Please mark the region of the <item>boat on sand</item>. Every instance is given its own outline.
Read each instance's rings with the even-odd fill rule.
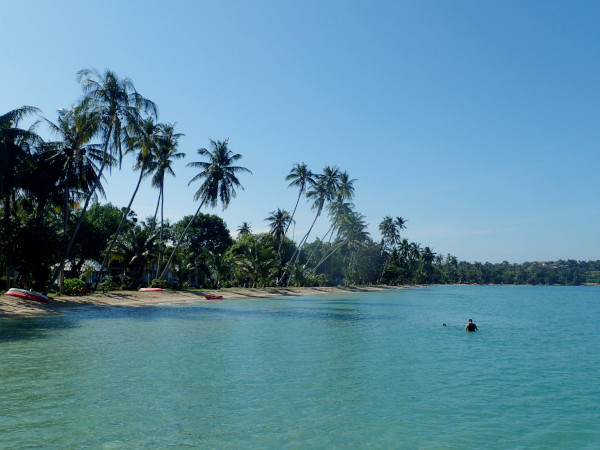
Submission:
[[[23,299],[37,301],[46,303],[50,301],[50,298],[40,293],[34,292],[34,291],[16,288],[11,288],[3,295],[21,298]]]

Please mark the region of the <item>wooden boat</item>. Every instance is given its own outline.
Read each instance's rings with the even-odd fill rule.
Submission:
[[[145,288],[139,288],[138,291],[140,291],[145,292],[143,291],[150,292],[155,292],[164,291],[164,289],[162,288],[158,288],[149,287]]]
[[[224,297],[222,296],[206,295],[205,294],[205,299],[212,300],[216,300],[221,299]]]
[[[10,288],[4,295],[16,297],[28,300],[31,300],[46,303],[50,301],[50,298],[40,293],[28,290],[15,288]]]

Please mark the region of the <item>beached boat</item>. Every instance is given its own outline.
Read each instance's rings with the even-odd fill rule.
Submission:
[[[24,299],[36,301],[45,303],[50,301],[50,298],[40,293],[28,290],[15,288],[10,288],[4,295],[16,297]]]
[[[158,288],[149,287],[145,288],[139,288],[138,291],[140,291],[145,292],[143,291],[149,292],[153,292],[164,291],[164,289],[162,288]]]
[[[205,294],[205,299],[212,300],[222,299],[224,297],[222,296],[206,295]]]

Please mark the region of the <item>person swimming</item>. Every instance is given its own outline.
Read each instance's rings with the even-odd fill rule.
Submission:
[[[478,329],[475,323],[474,324],[472,319],[469,319],[469,321],[465,327],[465,330],[471,332],[477,331]]]

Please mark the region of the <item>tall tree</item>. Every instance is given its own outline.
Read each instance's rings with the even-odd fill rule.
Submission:
[[[34,131],[35,124],[28,129],[19,128],[20,121],[26,116],[39,113],[40,109],[30,106],[22,106],[22,107],[12,110],[0,116],[0,195],[3,201],[4,215],[6,221],[10,215],[11,209],[11,197],[19,185],[20,179],[19,175],[20,169],[20,165],[30,152],[31,146],[41,142],[41,138]]]
[[[61,183],[64,197],[63,214],[65,236],[67,232],[69,214],[72,205],[92,190],[98,176],[99,165],[104,157],[100,145],[91,143],[97,132],[99,125],[99,116],[82,111],[76,107],[69,110],[60,109],[57,124],[45,119],[52,133],[59,137],[58,141],[48,142],[45,146],[49,149],[51,163],[60,165],[62,174]],[[98,182],[95,194],[104,194],[102,184]],[[112,167],[115,159],[109,156],[108,165]]]
[[[281,260],[281,246],[286,232],[292,220],[290,213],[287,211],[279,208],[275,211],[270,212],[270,214],[265,220],[269,222],[270,229],[270,233],[274,236],[275,240],[278,250],[278,256]]]
[[[290,182],[288,187],[297,187],[299,191],[295,206],[291,215],[291,220],[285,230],[284,235],[285,236],[294,218],[297,207],[302,196],[305,192],[308,186],[314,183],[313,173],[308,168],[304,162],[300,164],[295,163],[290,173],[286,176],[286,180]]]
[[[103,157],[95,184],[88,194],[83,207],[81,216],[74,228],[63,258],[51,279],[46,291],[50,289],[67,259],[88,207],[90,201],[96,191],[104,170],[109,160],[109,155],[117,155],[120,162],[122,155],[123,140],[126,136],[126,126],[140,121],[142,113],[148,113],[157,117],[157,107],[153,102],[145,98],[136,91],[131,80],[127,78],[121,79],[112,71],[107,70],[102,74],[94,70],[84,69],[78,72],[77,77],[85,93],[80,107],[91,116],[98,115],[100,122],[99,131],[103,139]]]
[[[189,163],[189,167],[199,168],[200,172],[191,179],[188,185],[199,180],[203,180],[201,185],[194,195],[194,201],[200,200],[200,204],[196,212],[176,244],[159,278],[164,279],[175,254],[181,242],[205,203],[212,207],[216,207],[219,200],[225,210],[236,193],[235,188],[243,188],[237,177],[237,173],[251,173],[250,169],[233,165],[243,157],[239,154],[234,154],[228,147],[228,138],[223,141],[210,141],[212,150],[202,148],[197,151],[200,156],[207,157],[209,161],[200,161]]]
[[[238,235],[240,235],[251,234],[252,232],[250,224],[247,222],[243,222],[237,229]]]
[[[161,269],[164,234],[164,193],[165,175],[175,176],[172,166],[173,160],[184,158],[185,154],[177,151],[178,141],[184,134],[175,132],[175,124],[166,123],[158,125],[159,129],[157,153],[156,170],[152,180],[152,186],[159,188],[159,195],[156,210],[154,215],[153,226],[156,222],[156,217],[160,203],[160,224],[159,249],[156,276],[158,277]]]
[[[131,207],[144,177],[149,175],[157,166],[156,162],[157,146],[157,135],[158,127],[151,116],[143,120],[128,124],[127,151],[128,152],[137,150],[136,159],[134,170],[139,170],[139,177],[133,193],[126,209],[123,213],[122,218],[107,251],[100,268],[100,273],[102,273],[107,263],[110,259],[113,247],[118,238],[124,223],[131,210]],[[151,225],[151,231],[153,232],[155,226]]]

